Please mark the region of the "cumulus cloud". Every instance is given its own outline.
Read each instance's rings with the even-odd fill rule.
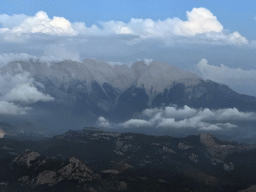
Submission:
[[[46,102],[52,101],[55,99],[50,96],[51,95],[44,94],[38,91],[36,87],[33,86],[34,80],[27,72],[23,72],[21,68],[17,69],[18,73],[14,75],[9,73],[3,74],[0,75],[0,114],[11,115],[23,115],[28,114],[26,113],[32,109],[33,108],[24,106],[29,104],[34,103],[41,101]],[[22,106],[18,105],[22,103]],[[22,57],[25,58],[26,60],[26,57]]]
[[[55,100],[50,95],[39,92],[36,87],[33,86],[34,80],[30,75],[28,72],[23,72],[21,67],[16,75],[13,75],[9,73],[3,74],[0,77],[0,92],[1,98],[0,96],[0,101],[4,101],[7,102],[12,101],[26,103],[26,104],[35,103],[40,101],[47,102]],[[11,104],[9,105],[13,108],[14,108]],[[8,106],[7,103],[6,106]]]
[[[200,72],[203,78],[208,79],[215,81],[219,83],[223,83],[229,85],[238,85],[236,86],[243,85],[248,85],[252,86],[252,88],[255,86],[256,82],[256,70],[253,69],[249,70],[244,70],[240,68],[231,68],[226,66],[222,64],[219,66],[210,65],[206,59],[202,59],[196,66],[196,67]]]
[[[145,120],[141,119],[132,119],[130,120],[129,120],[121,124],[121,126],[126,128],[133,127],[145,127],[153,125],[149,122]]]
[[[168,18],[162,21],[161,20],[155,21],[151,19],[142,19],[132,18],[129,23],[125,23],[120,21],[112,21],[101,23],[103,29],[109,32],[113,32],[117,34],[136,34],[146,38],[147,37],[164,37],[172,35],[185,36],[194,36],[198,34],[213,32],[219,33],[223,31],[223,27],[217,19],[217,17],[212,14],[208,9],[204,8],[194,8],[191,12],[187,11],[187,21],[183,21],[178,18]]]
[[[176,41],[178,37],[183,37],[183,40],[195,43],[195,42],[210,42],[215,41],[227,44],[227,43],[236,44],[247,44],[249,41],[238,32],[235,32],[230,34],[224,31],[224,28],[211,11],[202,7],[200,8],[194,8],[190,11],[187,11],[187,20],[184,21],[176,17],[174,18],[168,18],[164,20],[159,20],[155,21],[149,18],[147,19],[133,18],[127,23],[120,21],[113,21],[99,22],[88,28],[84,22],[76,22],[72,23],[65,18],[56,16],[51,19],[48,16],[44,11],[40,11],[34,16],[16,15],[12,16],[4,15],[0,15],[0,23],[2,23],[2,28],[0,28],[0,33],[5,34],[6,39],[16,40],[14,36],[10,36],[10,34],[35,34],[39,33],[53,35],[75,36],[78,35],[87,37],[104,36],[103,37],[117,35],[136,36],[143,40],[144,39],[151,38],[164,40],[165,43],[170,42],[170,39]],[[142,41],[133,39],[125,42],[131,45]],[[196,41],[190,39],[195,36]],[[7,25],[8,21],[13,24]],[[15,20],[18,22],[10,22]]]
[[[28,103],[34,103],[40,101],[49,102],[47,101],[52,101],[55,99],[50,96],[50,95],[39,92],[36,87],[35,87],[30,84],[26,83],[27,84],[19,84],[15,86],[11,91],[4,96],[4,99],[7,101],[18,101]]]
[[[154,53],[162,49],[171,49],[178,46],[186,46],[191,47],[195,46],[218,45],[240,46],[244,45],[252,47],[255,47],[253,41],[249,41],[238,32],[231,33],[226,30],[210,10],[203,8],[195,8],[187,12],[187,19],[183,20],[177,17],[160,20],[132,18],[128,22],[118,21],[111,21],[99,22],[87,27],[85,22],[70,22],[67,18],[59,17],[49,18],[46,12],[41,11],[33,16],[19,15],[0,15],[0,53],[19,53],[23,52],[40,57],[47,56],[63,59],[69,59],[79,61],[85,57],[107,60],[116,60],[120,57],[125,62],[129,61],[123,57],[125,56],[134,59],[139,58],[154,58]],[[151,60],[145,60],[148,64]],[[163,52],[167,55],[167,51]]]
[[[97,120],[97,125],[101,127],[108,128],[110,127],[110,122],[109,124],[108,120],[101,116],[101,118],[100,116]]]
[[[10,29],[11,33],[44,33],[49,34],[68,35],[76,35],[76,33],[72,27],[70,22],[64,18],[62,17],[53,17],[53,19],[50,19],[47,14],[43,11],[39,11],[36,15],[31,17],[27,17],[23,20],[21,24],[17,26]]]
[[[187,21],[179,21],[174,28],[176,34],[186,36],[194,36],[194,35],[206,33],[211,32],[216,32],[218,33],[223,31],[223,27],[221,23],[217,20],[217,17],[212,14],[208,9],[204,8],[193,8],[191,12],[187,11]]]
[[[31,110],[31,108],[29,107],[21,107],[10,102],[4,101],[0,101],[0,114],[7,115],[23,115],[27,113],[27,111]]]
[[[26,15],[22,14],[15,14],[11,16],[10,16],[6,14],[1,14],[0,17],[0,23],[2,27],[3,28],[7,29],[8,28],[12,28],[17,26],[21,24],[27,17]]]
[[[203,109],[195,109],[185,106],[182,108],[178,108],[174,106],[169,106],[162,108],[157,108],[145,109],[141,114],[140,118],[133,119],[114,125],[113,123],[112,126],[127,128],[140,128],[157,129],[161,129],[181,131],[187,130],[198,131],[228,131],[236,129],[239,127],[236,123],[238,121],[256,121],[256,113],[250,112],[241,112],[234,108],[223,109],[215,110],[211,110],[207,108]],[[103,118],[102,121],[106,121]]]

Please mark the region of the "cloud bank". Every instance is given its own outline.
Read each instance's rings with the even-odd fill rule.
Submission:
[[[154,20],[150,18],[143,19],[139,18],[132,18],[127,22],[113,20],[109,21],[100,21],[88,27],[85,22],[71,22],[66,18],[59,16],[49,17],[46,12],[40,11],[34,15],[30,16],[21,14],[17,15],[8,15],[4,14],[0,15],[0,53],[26,53],[40,57],[47,56],[78,61],[85,58],[93,58],[108,61],[120,61],[125,62],[134,61],[138,58],[152,58],[155,60],[159,60],[156,55],[160,52],[163,58],[171,58],[179,57],[171,51],[184,47],[189,48],[203,47],[198,52],[202,52],[206,46],[219,46],[227,50],[226,46],[241,48],[255,48],[255,41],[249,41],[237,31],[231,32],[225,28],[215,15],[208,9],[202,7],[200,8],[194,8],[186,12],[187,18],[183,20],[177,17],[163,19],[161,20]],[[182,49],[185,53],[180,53],[181,55],[186,54],[187,49]],[[194,58],[198,54],[192,54]],[[127,58],[133,58],[128,60]]]
[[[24,115],[30,110],[32,109],[29,107],[21,107],[12,103],[5,101],[0,101],[0,114],[9,115]]]
[[[202,7],[200,8],[194,8],[190,11],[186,11],[187,19],[188,20],[184,21],[176,17],[174,18],[168,18],[164,20],[159,20],[155,21],[149,18],[147,19],[133,18],[127,23],[120,21],[113,21],[99,22],[88,28],[84,22],[76,22],[72,23],[63,17],[54,16],[51,20],[44,11],[39,11],[35,16],[17,15],[10,16],[5,14],[0,15],[0,22],[2,26],[0,30],[1,35],[6,37],[5,40],[17,40],[13,36],[18,36],[22,38],[22,35],[27,34],[44,34],[56,36],[85,36],[83,37],[99,36],[103,37],[117,35],[124,36],[133,36],[142,40],[149,39],[160,39],[164,40],[167,38],[170,40],[174,40],[178,37],[182,37],[189,41],[194,38],[202,42],[204,41],[209,43],[216,42],[227,44],[248,44],[248,40],[238,32],[229,33],[225,31],[223,26],[217,19],[210,10]],[[194,43],[197,41],[190,41]],[[136,44],[136,41],[132,42]]]
[[[7,33],[7,32],[16,34],[29,33],[43,33],[47,34],[66,35],[76,35],[76,33],[72,27],[71,28],[71,24],[69,21],[62,17],[53,17],[53,19],[50,19],[46,13],[42,11],[39,11],[35,16],[29,17],[31,16],[17,15],[11,16],[5,15],[1,15],[0,17],[0,21],[4,27],[0,29],[2,32]],[[19,24],[15,26],[8,24],[7,25],[8,21],[14,21],[11,23],[15,24],[13,23]]]
[[[108,122],[113,127],[117,127],[129,129],[130,128],[138,128],[159,129],[161,128],[183,132],[184,130],[201,131],[228,131],[240,128],[236,124],[237,121],[256,121],[256,113],[252,113],[240,112],[235,108],[221,109],[217,110],[203,109],[195,109],[185,106],[183,108],[179,108],[172,106],[168,106],[163,108],[153,108],[144,110],[141,114],[139,118],[129,120],[125,122],[117,124],[113,124],[109,122],[104,118],[104,123]],[[99,123],[98,126],[102,126]]]
[[[35,81],[34,80],[29,74],[28,72],[21,72],[22,73],[18,73],[14,75],[8,73],[0,75],[0,114],[13,115],[23,115],[27,113],[28,111],[32,109],[32,108],[25,106],[27,105],[38,102],[40,101],[45,102],[53,101],[54,99],[49,95],[39,92],[35,86],[33,85]]]

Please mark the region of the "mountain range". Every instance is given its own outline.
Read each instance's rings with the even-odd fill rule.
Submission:
[[[0,68],[0,74],[4,77],[16,77],[21,76],[19,82],[15,84],[13,90],[6,94],[2,92],[1,97],[21,106],[37,109],[30,113],[29,117],[38,124],[42,123],[45,127],[56,122],[51,130],[58,129],[57,125],[63,129],[69,129],[73,126],[81,127],[85,125],[94,125],[98,117],[102,116],[114,122],[122,122],[132,118],[137,113],[149,108],[173,105],[180,107],[187,106],[198,109],[203,108],[215,109],[228,108],[237,108],[239,111],[250,112],[256,111],[256,97],[244,95],[237,93],[225,85],[208,80],[204,80],[194,73],[180,69],[176,67],[166,63],[154,61],[150,62],[140,61],[134,63],[130,66],[126,65],[112,65],[105,62],[87,59],[82,62],[68,60],[56,62],[45,62],[34,59],[23,61],[13,61]],[[27,95],[19,100],[14,93],[20,93],[27,88],[33,90],[38,93],[31,98]],[[22,78],[27,79],[22,82]]]

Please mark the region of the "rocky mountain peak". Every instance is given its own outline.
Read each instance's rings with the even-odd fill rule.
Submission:
[[[32,151],[28,149],[28,150],[25,151],[25,153],[22,153],[15,158],[15,159],[11,162],[20,166],[27,166],[29,168],[34,165],[38,162],[41,156],[38,152]]]
[[[212,146],[216,144],[214,139],[215,137],[213,135],[205,133],[201,133],[203,134],[200,134],[200,142],[206,145],[207,146]]]

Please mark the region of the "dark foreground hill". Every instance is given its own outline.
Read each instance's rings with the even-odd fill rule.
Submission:
[[[106,132],[102,130],[94,128],[84,128],[83,130],[77,131],[69,131],[62,135],[57,136],[39,141],[31,141],[17,140],[13,138],[4,138],[0,139],[0,191],[115,191],[171,191],[175,192],[196,191],[200,192],[209,191],[215,192],[216,191],[230,192],[242,190],[249,187],[253,190],[256,179],[255,167],[256,146],[221,141],[209,134],[203,134],[195,136],[189,136],[185,138],[175,138],[168,136],[148,136],[143,134]]]

